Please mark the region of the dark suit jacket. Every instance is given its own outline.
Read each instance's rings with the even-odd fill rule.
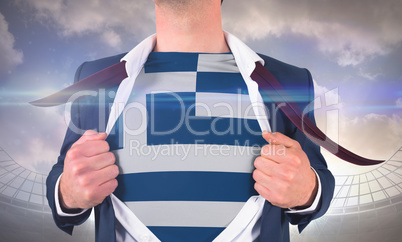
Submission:
[[[319,175],[322,188],[321,200],[315,212],[303,215],[297,214],[287,214],[284,209],[272,205],[266,200],[261,221],[261,232],[260,241],[289,241],[289,223],[297,224],[300,232],[313,220],[323,215],[329,207],[334,192],[334,177],[328,169],[319,147],[311,141],[299,130],[293,124],[281,111],[273,112],[276,107],[268,100],[264,100],[270,114],[269,121],[273,131],[280,132],[298,141],[309,158],[311,165]],[[47,198],[53,213],[53,217],[57,226],[67,233],[72,234],[74,226],[82,223],[90,216],[91,210],[77,217],[62,217],[57,215],[54,197],[55,184],[58,178],[63,171],[63,166],[66,153],[74,142],[79,139],[85,130],[92,129],[100,131],[105,131],[110,109],[113,99],[108,95],[109,91],[117,91],[117,86],[102,92],[100,91],[98,96],[88,96],[73,103],[71,110],[71,123],[83,131],[78,133],[74,132],[69,128],[66,134],[57,163],[53,167],[47,179]],[[308,70],[295,67],[266,56],[260,55],[265,61],[265,66],[298,102],[303,110],[314,98],[314,94],[312,78]],[[115,241],[115,219],[110,198],[108,196],[102,203],[94,208],[95,213],[96,241]],[[120,61],[124,54],[119,55],[84,63],[78,68],[75,77],[75,82]],[[311,111],[307,116],[314,121],[314,115]],[[105,102],[98,102],[104,98]]]

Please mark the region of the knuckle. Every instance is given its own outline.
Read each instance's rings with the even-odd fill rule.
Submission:
[[[301,159],[298,155],[294,155],[294,162],[296,166],[300,166],[302,164],[302,160]]]
[[[259,191],[259,187],[257,183],[254,183],[254,189],[258,192]]]
[[[268,156],[270,152],[269,153],[270,149],[270,145],[264,145],[261,149],[260,155],[263,156]]]
[[[296,153],[292,152],[293,153],[289,153],[288,156],[292,162],[292,166],[293,165],[296,167],[300,166],[301,163],[301,159],[300,158]]]
[[[261,185],[256,182],[255,184],[254,182],[254,188],[260,195],[264,195],[262,194],[263,192],[261,188]]]
[[[254,166],[257,168],[260,168],[262,166],[263,162],[263,158],[260,156],[256,158],[254,162]]]
[[[110,147],[107,141],[102,141],[102,145],[105,151],[109,151],[110,149]]]
[[[89,184],[89,180],[85,177],[78,177],[77,180],[78,184],[85,189],[87,189],[87,188]]]
[[[115,157],[113,153],[112,152],[109,152],[101,154],[102,160],[102,161],[106,162],[106,163],[111,165],[115,163]]]
[[[295,176],[294,172],[288,171],[285,173],[285,179],[289,182],[293,181],[295,177]]]
[[[295,173],[289,173],[288,176],[288,180],[289,182],[293,182],[295,179]]]
[[[81,141],[85,141],[84,142],[88,140],[89,138],[90,137],[95,135],[99,133],[98,132],[94,130],[88,130],[81,136],[80,140],[81,138]]]
[[[90,202],[92,202],[96,200],[95,194],[93,193],[91,189],[85,189],[83,193],[83,197],[85,201]]]
[[[95,130],[86,130],[83,135],[93,135],[97,133]]]
[[[294,141],[294,146],[298,148],[301,148],[301,146],[299,142],[295,140]]]
[[[78,163],[74,163],[74,165],[72,165],[70,170],[72,175],[77,176],[80,174],[82,169],[80,164]]]
[[[113,179],[109,181],[105,184],[105,190],[104,188],[102,195],[103,193],[102,197],[103,199],[107,196],[114,192],[118,185],[118,181],[115,179]]]
[[[258,170],[254,170],[253,174],[252,175],[252,176],[255,181],[259,181],[260,179],[260,175]]]
[[[89,134],[84,133],[79,139],[80,140],[75,141],[77,142],[73,144],[78,145],[87,141],[88,139]]]
[[[284,181],[281,187],[281,190],[286,190],[286,188],[287,184],[292,183],[294,179],[295,176],[294,175],[292,172],[285,172],[283,175],[283,181]]]
[[[77,159],[79,156],[79,150],[77,148],[73,147],[74,148],[71,148],[67,151],[66,156],[66,160],[69,161]]]
[[[112,165],[111,173],[113,177],[117,177],[119,174],[119,169],[117,165]]]
[[[257,183],[254,184],[254,189],[263,197],[268,200],[270,200],[270,195],[268,191],[267,193],[267,190],[263,188],[263,186]]]
[[[111,182],[111,186],[112,192],[115,191],[116,187],[117,189],[118,183],[117,179],[113,179]]]
[[[108,152],[109,159],[108,157],[108,159],[113,163],[115,163],[116,159],[114,154],[112,152]]]

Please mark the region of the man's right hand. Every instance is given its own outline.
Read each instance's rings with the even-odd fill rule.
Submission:
[[[119,173],[119,169],[115,164],[115,157],[113,153],[109,152],[109,145],[105,140],[107,136],[106,133],[99,133],[92,130],[87,130],[81,138],[74,143],[66,154],[63,173],[60,180],[59,193],[59,197],[62,207],[69,209],[86,209],[91,208],[99,204],[109,195],[115,190],[118,184],[116,178]]]

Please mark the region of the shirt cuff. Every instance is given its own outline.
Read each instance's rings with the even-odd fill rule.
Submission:
[[[318,174],[312,166],[311,169],[315,172],[317,180],[318,180],[318,189],[317,194],[314,200],[314,201],[310,207],[303,209],[300,210],[294,209],[289,208],[285,213],[298,214],[312,213],[313,212],[317,209],[318,204],[321,198],[321,185],[320,178]]]
[[[78,216],[86,212],[89,209],[85,209],[78,213],[67,213],[63,212],[63,211],[60,204],[59,197],[59,187],[60,179],[62,175],[63,174],[61,174],[58,179],[55,186],[55,203],[57,214],[60,216],[69,217]]]

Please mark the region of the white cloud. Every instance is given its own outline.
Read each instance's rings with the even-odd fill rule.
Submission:
[[[121,47],[122,41],[121,37],[116,32],[112,30],[109,30],[102,33],[102,39],[105,43],[114,48],[117,48]]]
[[[55,164],[60,150],[61,145],[67,126],[63,116],[59,113],[63,107],[40,108],[32,106],[26,103],[20,105],[13,99],[3,103],[1,109],[0,124],[1,122],[0,132],[4,138],[0,140],[0,146],[9,153],[9,154],[16,162],[25,167],[43,173],[48,172],[53,164]]]
[[[316,43],[316,47],[322,52],[330,55],[341,66],[355,66],[375,56],[387,54],[402,41],[402,32],[398,30],[402,21],[402,16],[401,12],[402,2],[397,0],[371,1],[357,0],[352,2],[347,0],[331,1],[303,0],[296,1],[258,0],[251,1],[231,0],[223,3],[224,27],[244,40],[255,39],[260,39],[270,36],[286,38],[294,36],[305,36],[310,38]],[[62,36],[83,35],[91,33],[97,34],[109,45],[115,48],[121,47],[122,35],[129,34],[136,36],[136,40],[140,40],[154,31],[154,14],[153,1],[149,0],[143,1],[119,0],[114,1],[102,0],[88,0],[84,1],[66,0],[18,0],[25,2],[35,9],[37,17],[44,23],[54,25]]]
[[[395,151],[399,149],[402,145],[402,114],[397,114],[385,115],[373,113],[359,116],[343,112],[344,103],[342,103],[342,95],[339,94],[336,89],[331,90],[314,81],[315,94],[316,98],[315,103],[315,115],[317,126],[333,140],[342,146],[361,156],[372,159],[387,159],[391,157]],[[324,155],[332,172],[338,175],[358,174],[376,168],[372,166],[363,167],[350,164],[342,160],[322,149]],[[402,97],[395,102],[402,106]]]
[[[396,101],[396,105],[398,108],[402,108],[402,98],[398,98]]]
[[[34,8],[38,20],[47,25],[50,25],[56,28],[61,36],[68,37],[79,35],[96,34],[107,44],[113,48],[120,49],[122,42],[122,35],[130,34],[137,39],[141,39],[153,32],[154,28],[154,10],[152,1],[142,1],[120,0],[111,1],[105,0],[88,0],[84,1],[68,0],[34,0],[36,1],[20,0]]]
[[[374,114],[374,113],[362,116],[348,117],[341,112],[335,121],[335,119],[330,120],[327,122],[339,122],[338,130],[339,144],[344,147],[361,156],[371,159],[388,160],[402,145],[402,131],[400,127],[402,126],[402,116],[399,114],[388,115]],[[322,151],[325,157],[331,170],[334,174],[343,175],[356,174],[374,169],[377,166],[370,166],[364,167],[353,165],[341,160],[328,152]],[[317,118],[317,123],[319,127],[325,129],[324,119],[319,114]],[[327,132],[334,133],[334,130],[325,131]]]
[[[402,131],[401,127],[402,117],[400,114],[394,114],[390,116],[372,113],[361,117],[348,118],[344,117],[341,121],[341,127],[343,135],[339,138],[341,142],[355,150],[359,151],[363,154],[376,159],[387,158],[395,152],[398,148],[402,146]]]
[[[8,71],[15,66],[22,63],[23,61],[23,55],[22,51],[14,49],[14,44],[15,40],[13,35],[9,32],[8,28],[8,24],[3,15],[0,12],[0,64],[1,62],[0,69],[0,73],[3,73]]]
[[[337,108],[342,108],[341,98],[339,94],[339,89],[337,88],[331,89],[331,90],[326,87],[321,85],[314,79],[313,82],[314,86],[315,104],[314,103],[315,109],[326,108],[331,108],[331,110],[335,104]]]
[[[334,56],[339,66],[355,66],[372,57],[389,53],[393,48],[402,42],[402,32],[398,30],[402,21],[402,16],[401,12],[402,2],[397,0],[375,1],[348,1],[344,0],[336,1],[321,1],[311,0],[289,1],[263,0],[247,1],[233,0],[224,4],[225,28],[245,40],[250,39],[261,39],[267,36],[273,36],[286,38],[290,35],[297,35],[306,36],[316,41],[317,48],[321,51]]]
[[[372,80],[371,81],[375,80],[379,77],[385,75],[382,73],[373,73],[372,70],[364,70],[363,68],[359,68],[358,75],[368,80]]]

